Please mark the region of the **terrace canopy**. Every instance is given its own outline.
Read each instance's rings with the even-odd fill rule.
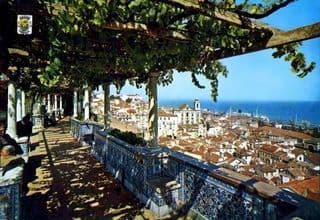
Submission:
[[[64,0],[60,1],[52,0],[1,0],[0,7],[1,36],[0,41],[0,66],[2,71],[8,75],[11,80],[19,82],[23,86],[24,78],[30,79],[37,88],[50,87],[61,85],[65,88],[75,88],[87,85],[94,87],[100,84],[105,84],[106,90],[111,81],[120,89],[128,79],[131,84],[138,86],[148,83],[147,89],[150,99],[149,133],[154,145],[157,134],[157,96],[156,92],[157,82],[166,85],[172,82],[173,70],[184,72],[191,72],[193,82],[197,87],[204,88],[197,79],[197,75],[204,75],[211,83],[211,89],[212,99],[217,100],[218,74],[227,75],[227,69],[218,61],[221,59],[270,48],[276,49],[272,56],[276,58],[283,58],[291,64],[292,69],[299,77],[303,77],[314,69],[315,63],[306,64],[304,55],[298,51],[299,42],[308,39],[320,37],[320,22],[286,31],[268,25],[258,20],[268,16],[294,2],[294,0],[255,1],[213,0],[96,0],[89,1],[81,0]],[[32,24],[27,23],[27,28],[32,27],[32,33],[19,35],[16,30],[25,27],[21,22],[17,24],[17,15],[32,15]]]

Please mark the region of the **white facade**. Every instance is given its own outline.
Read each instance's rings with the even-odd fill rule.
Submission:
[[[209,137],[210,136],[219,136],[223,134],[224,130],[223,128],[219,126],[214,126],[216,127],[210,127],[207,133]]]
[[[195,100],[194,104],[194,108],[192,108],[187,105],[183,105],[178,108],[180,109],[176,109],[174,110],[174,114],[177,115],[178,119],[178,123],[183,125],[188,124],[199,124],[201,121],[201,113],[200,102],[197,100]]]
[[[158,128],[159,136],[177,136],[178,126],[178,118],[176,115],[170,114],[160,110],[158,117]]]

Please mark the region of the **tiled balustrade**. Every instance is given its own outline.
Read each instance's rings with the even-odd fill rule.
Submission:
[[[22,187],[21,189],[22,181],[22,173],[23,169],[22,167],[18,167],[8,171],[3,177],[2,174],[2,170],[0,173],[0,219],[3,220],[17,220],[21,219],[21,203]]]
[[[102,126],[94,123],[84,123],[71,119],[71,133],[78,138],[91,132],[93,139],[88,141],[92,144],[92,153],[100,162],[104,164],[107,170],[117,178],[158,216],[162,217],[174,211],[185,211],[195,218],[206,219],[272,219],[297,217],[311,219],[320,214],[320,205],[299,195],[285,191],[265,183],[254,180],[234,172],[171,150],[164,147],[153,148],[133,146],[107,134],[106,132],[101,130]]]

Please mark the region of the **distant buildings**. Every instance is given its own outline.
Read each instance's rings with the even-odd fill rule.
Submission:
[[[192,108],[186,104],[181,105],[178,109],[174,109],[173,112],[173,114],[177,115],[178,121],[179,124],[184,125],[199,124],[201,121],[201,114],[200,101],[196,99],[194,102],[194,104],[193,108]]]
[[[200,159],[222,166],[258,180],[292,189],[294,191],[301,190],[293,188],[298,186],[299,181],[311,180],[304,183],[315,182],[314,176],[320,171],[320,154],[315,151],[319,151],[320,141],[313,138],[309,135],[301,132],[282,129],[281,123],[271,127],[271,124],[260,123],[259,119],[243,114],[223,114],[217,115],[208,111],[202,111],[199,100],[195,100],[193,106],[183,105],[176,109],[163,107],[158,110],[158,124],[159,144],[177,151],[182,152],[190,156]],[[113,119],[123,122],[125,126],[129,125],[138,128],[142,135],[147,129],[148,105],[140,96],[114,96],[111,100],[111,110]],[[320,198],[319,190],[310,190],[306,187],[302,190],[301,194],[316,198]],[[100,111],[104,108],[98,98],[95,105]]]
[[[176,137],[178,133],[178,119],[177,115],[173,114],[174,113],[167,112],[163,110],[159,110],[158,115],[158,132],[159,136],[169,136]]]

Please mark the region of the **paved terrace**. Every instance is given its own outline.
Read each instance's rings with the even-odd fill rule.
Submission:
[[[69,133],[70,129],[70,125],[68,117],[58,123],[55,127],[49,127],[31,138],[33,148],[30,154],[29,161],[26,167],[27,171],[27,175],[28,189],[24,187],[27,192],[23,199],[23,211],[25,219],[102,219],[154,219],[152,212],[145,209],[143,205],[112,176],[91,156],[89,147],[80,145]]]

